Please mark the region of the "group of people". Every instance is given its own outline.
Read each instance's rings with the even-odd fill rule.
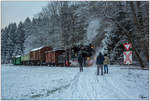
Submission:
[[[97,69],[97,75],[99,75],[99,69],[101,69],[101,75],[106,74],[107,73],[108,75],[108,70],[109,58],[106,53],[104,56],[100,53],[99,52],[99,56],[98,54],[96,61]],[[103,71],[103,66],[104,68],[104,74]]]
[[[98,53],[100,54],[98,55],[96,60],[97,70],[97,75],[99,75],[99,71],[101,70],[101,75],[106,74],[108,74],[108,70],[109,58],[106,53],[103,57],[102,53]],[[83,66],[85,62],[85,60],[82,55],[83,54],[79,53],[78,58],[78,60],[80,68],[80,72],[83,72]],[[103,71],[103,67],[104,69],[104,74]]]

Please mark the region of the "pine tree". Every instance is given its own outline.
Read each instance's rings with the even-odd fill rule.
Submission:
[[[26,38],[30,35],[32,34],[32,23],[29,17],[27,17],[24,22],[23,25],[24,23],[25,34],[25,38]]]
[[[6,48],[8,53],[7,54],[7,60],[9,64],[11,62],[12,58],[15,54],[14,55],[17,38],[17,35],[16,30],[17,32],[17,27],[16,23],[12,23],[8,25],[8,39],[7,43],[8,41]]]
[[[6,58],[8,53],[7,49],[8,39],[8,28],[6,26],[4,30],[3,28],[1,31],[1,57],[2,63],[6,63],[7,62],[7,58]]]
[[[25,30],[24,26],[22,22],[20,22],[18,26],[17,33],[17,40],[16,45],[17,43],[16,48],[17,48],[16,51],[17,51],[16,54],[21,55],[24,53],[24,48],[25,34]]]

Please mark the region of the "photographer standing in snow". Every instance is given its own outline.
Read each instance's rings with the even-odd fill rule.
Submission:
[[[97,69],[97,75],[99,75],[99,68],[101,68],[101,75],[103,75],[103,67],[104,57],[101,53],[101,51],[97,57],[96,61]]]
[[[83,61],[82,51],[80,50],[78,57],[78,61],[80,68],[80,72],[83,72],[83,63],[84,59]]]

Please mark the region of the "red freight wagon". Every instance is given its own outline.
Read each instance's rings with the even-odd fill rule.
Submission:
[[[48,51],[52,50],[52,48],[47,46],[46,47],[42,47],[34,49],[33,48],[30,52],[30,59],[32,64],[45,64],[46,56],[45,57],[45,52]]]
[[[48,51],[46,53],[46,62],[47,64],[51,63],[52,57],[52,52]]]
[[[54,50],[46,52],[46,64],[55,66],[58,65],[63,65],[64,67],[65,63],[65,50]]]

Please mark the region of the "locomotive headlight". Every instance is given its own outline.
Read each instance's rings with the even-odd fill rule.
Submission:
[[[87,57],[87,60],[90,60],[90,57]]]

